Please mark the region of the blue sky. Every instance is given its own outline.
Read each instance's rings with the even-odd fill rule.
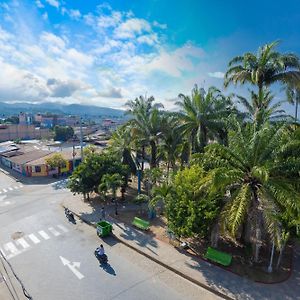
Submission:
[[[59,0],[22,0],[0,1],[0,101],[53,102],[92,104],[117,108],[123,108],[126,101],[142,94],[152,95],[168,108],[172,109],[179,93],[189,93],[195,83],[206,88],[212,85],[222,88],[223,82],[222,77],[229,59],[246,51],[256,51],[259,46],[277,39],[281,40],[279,51],[300,53],[300,2],[295,0],[279,1],[207,1],[199,0],[191,1],[133,0],[98,1],[88,0],[65,1]],[[225,93],[236,91],[232,86]]]

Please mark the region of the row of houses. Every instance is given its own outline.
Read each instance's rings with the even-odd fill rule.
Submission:
[[[0,144],[0,161],[2,165],[15,171],[25,176],[30,177],[43,177],[52,176],[71,173],[81,162],[81,157],[76,153],[72,151],[60,151],[59,153],[63,156],[67,163],[64,167],[60,168],[52,168],[46,164],[47,159],[51,157],[56,152],[25,147],[13,144],[10,142]]]

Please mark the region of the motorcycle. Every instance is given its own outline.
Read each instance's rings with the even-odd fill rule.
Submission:
[[[67,208],[65,208],[65,215],[68,219],[69,221],[75,224],[76,224],[75,218],[73,213]]]
[[[108,262],[108,258],[106,254],[104,254],[100,256],[98,253],[97,248],[94,252],[95,257],[97,258],[101,265],[102,264],[107,264]]]

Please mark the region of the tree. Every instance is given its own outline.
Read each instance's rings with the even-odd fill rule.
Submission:
[[[168,222],[168,226],[176,235],[188,237],[193,236],[207,237],[213,223],[218,215],[220,208],[221,197],[211,197],[206,193],[202,187],[203,184],[202,179],[206,176],[204,171],[199,165],[195,165],[178,172],[175,176],[171,188],[164,188],[165,209]]]
[[[57,124],[54,128],[54,140],[57,141],[66,141],[70,139],[74,136],[74,131],[72,127],[68,126],[59,126]]]
[[[53,169],[58,167],[59,173],[61,168],[65,168],[68,162],[63,156],[61,153],[56,153],[50,156],[50,157],[46,159],[46,164],[52,168]]]
[[[117,216],[118,212],[117,207],[117,202],[116,193],[117,189],[121,187],[124,183],[124,180],[123,180],[121,175],[117,173],[113,173],[115,174],[106,174],[102,176],[100,184],[98,187],[98,191],[101,192],[105,192],[112,191],[113,198],[112,198],[115,204],[115,213]]]
[[[271,93],[267,88],[262,88],[258,94],[253,91],[250,91],[251,97],[251,101],[249,101],[245,98],[241,96],[237,96],[239,100],[239,103],[243,105],[246,110],[246,115],[247,119],[254,123],[258,127],[259,127],[268,121],[273,121],[284,120],[287,116],[284,110],[278,109],[284,101],[282,101],[272,104],[274,97]]]
[[[287,101],[293,105],[295,105],[295,116],[294,114],[295,123],[299,122],[298,121],[298,106],[300,103],[300,87],[298,82],[298,85],[294,84],[290,84],[288,85],[286,90],[287,96]]]
[[[98,193],[98,186],[101,181],[103,176],[107,174],[119,174],[122,178],[127,176],[128,172],[127,166],[123,165],[119,157],[106,152],[100,153],[91,153],[86,156],[84,160],[75,170],[72,174],[69,179],[69,187],[73,193],[78,193],[87,194],[89,198],[89,193],[93,192]]]
[[[283,218],[299,220],[300,204],[299,172],[300,166],[300,139],[295,139],[288,128],[284,125],[278,127],[265,124],[259,131],[249,124],[244,128],[236,121],[229,134],[229,143],[228,147],[218,144],[207,145],[201,164],[207,172],[205,184],[210,194],[223,195],[226,202],[222,210],[220,221],[225,236],[235,239],[240,239],[243,243],[250,242],[254,245],[256,261],[258,259],[261,242],[271,240],[279,249]],[[247,228],[250,229],[250,239],[247,237],[248,233]]]
[[[155,168],[158,162],[157,155],[157,145],[159,137],[161,133],[161,129],[160,124],[161,124],[162,112],[158,109],[162,107],[162,105],[158,103],[153,105],[154,97],[146,98],[141,96],[133,101],[126,102],[128,109],[127,113],[132,117],[129,123],[132,129],[134,138],[139,140],[139,142],[142,146],[142,158],[145,159],[145,147],[150,146],[151,150],[150,167]],[[143,163],[142,168],[143,170]]]
[[[225,118],[231,113],[232,103],[230,97],[224,97],[219,90],[214,87],[210,87],[207,92],[203,89],[199,89],[197,85],[195,85],[192,91],[192,97],[181,94],[179,95],[180,101],[176,103],[182,110],[179,114],[182,124],[179,128],[181,129],[183,133],[189,137],[192,147],[193,152],[201,152],[207,144],[210,138],[216,138],[225,126]]]
[[[226,88],[231,83],[237,84],[238,83],[244,84],[245,83],[249,83],[258,87],[258,94],[260,94],[263,88],[267,87],[276,82],[285,83],[283,84],[295,82],[300,80],[300,65],[299,58],[292,53],[282,54],[274,50],[279,42],[277,41],[267,44],[259,48],[257,54],[255,54],[248,52],[241,56],[237,56],[230,61],[228,65],[228,69],[225,75],[224,84]]]

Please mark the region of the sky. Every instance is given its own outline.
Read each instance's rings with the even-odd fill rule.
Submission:
[[[18,0],[0,1],[0,102],[25,102],[38,103],[42,102],[81,103],[123,109],[126,102],[141,95],[148,96],[152,95],[168,109],[174,109],[179,93],[189,94],[195,83],[207,89],[211,84],[223,90],[223,77],[230,59],[247,51],[256,52],[259,46],[277,40],[281,40],[278,50],[282,52],[292,52],[300,55],[300,0],[276,1],[272,0],[248,1],[230,0],[226,1],[182,0],[116,0],[112,1],[74,0]],[[244,89],[229,87],[223,93],[238,92],[244,93]]]

